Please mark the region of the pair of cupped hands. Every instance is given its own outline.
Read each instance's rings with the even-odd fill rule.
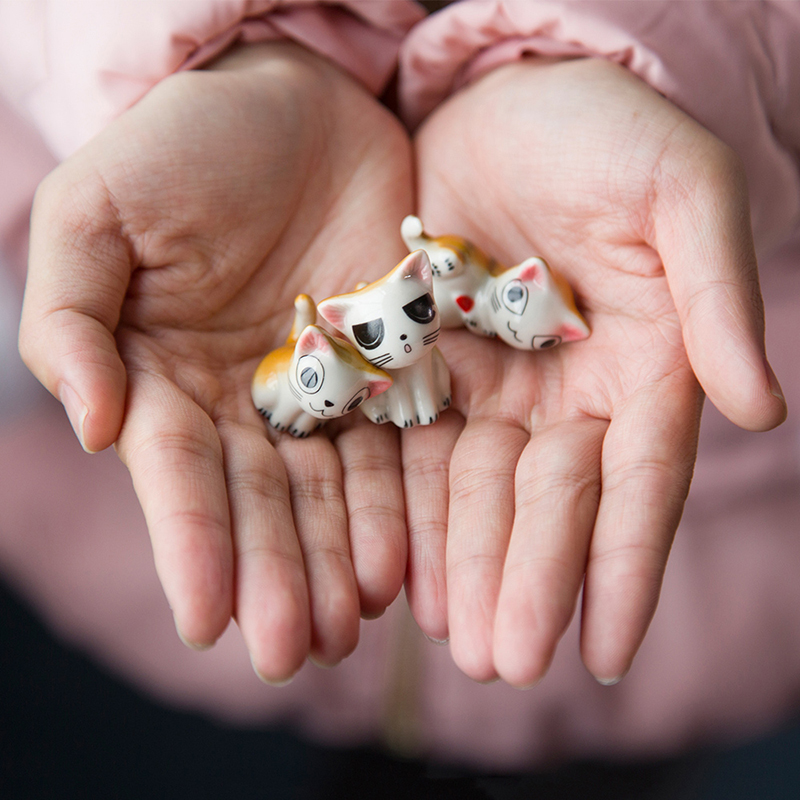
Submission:
[[[471,678],[529,687],[543,676],[582,592],[581,651],[586,668],[602,683],[614,683],[627,671],[655,610],[664,568],[690,483],[704,393],[736,425],[760,431],[781,423],[786,408],[764,352],[763,319],[744,177],[737,157],[715,137],[621,67],[597,60],[525,61],[495,70],[440,105],[411,140],[399,121],[353,80],[299,45],[277,43],[242,47],[205,69],[168,77],[43,182],[34,204],[29,271],[20,336],[22,357],[45,386],[62,401],[85,450],[114,446],[130,472],[150,530],[156,567],[182,639],[195,647],[209,647],[235,617],[258,674],[271,684],[286,681],[309,659],[333,666],[356,648],[361,617],[378,617],[405,586],[410,609],[428,638],[448,641],[455,663]],[[521,352],[463,331],[448,331],[439,339],[454,386],[454,405],[435,425],[404,430],[374,425],[357,413],[305,440],[270,435],[250,400],[249,383],[260,357],[285,341],[298,292],[319,300],[386,274],[406,253],[399,235],[400,221],[417,212],[430,233],[461,233],[506,264],[541,254],[570,280],[592,330],[591,338],[544,353]]]

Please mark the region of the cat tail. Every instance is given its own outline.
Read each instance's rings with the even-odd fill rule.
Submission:
[[[286,343],[291,344],[296,343],[304,329],[310,325],[315,324],[317,316],[315,303],[309,295],[305,294],[301,294],[296,297],[294,302],[295,310],[295,315],[292,327]]]
[[[403,220],[401,224],[401,236],[410,252],[419,249],[424,249],[424,246],[431,243],[432,239],[424,233],[422,221],[417,216],[411,215],[407,215]]]

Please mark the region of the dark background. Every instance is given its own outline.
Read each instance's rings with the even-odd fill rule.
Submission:
[[[176,711],[157,705],[95,667],[86,657],[54,640],[33,613],[7,588],[0,583],[0,799],[5,800],[51,798],[180,799],[323,798],[441,798],[511,800],[518,798],[608,800],[797,800],[800,796],[800,723],[738,749],[694,754],[674,761],[629,765],[578,763],[537,775],[478,776],[460,768],[397,758],[380,749],[334,750],[305,742],[286,729],[229,729],[201,716]]]

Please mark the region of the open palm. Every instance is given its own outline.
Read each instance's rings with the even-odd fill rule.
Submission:
[[[445,503],[411,516],[409,601],[421,626],[435,639],[449,635],[454,659],[467,674],[481,681],[500,676],[516,686],[530,685],[542,677],[583,589],[582,652],[587,668],[603,682],[614,682],[627,670],[654,611],[670,546],[690,483],[704,391],[731,420],[747,428],[764,429],[779,424],[786,412],[763,351],[763,326],[744,181],[736,158],[724,145],[625,70],[600,60],[548,63],[524,62],[499,69],[451,98],[425,124],[416,137],[420,216],[431,235],[462,234],[509,265],[539,254],[569,278],[593,332],[588,340],[540,353],[521,352],[458,330],[442,337],[441,346],[453,374],[454,404],[467,423],[404,435],[404,458],[430,450],[435,436],[444,463],[452,449],[448,488],[445,469],[428,468],[450,500],[446,548],[442,535]]]
[[[284,341],[290,327],[294,295],[307,291],[317,300],[387,272],[403,255],[395,225],[411,209],[410,144],[397,122],[356,84],[322,60],[286,43],[238,50],[207,71],[178,74],[166,80],[46,180],[38,194],[33,220],[30,276],[21,332],[21,350],[33,372],[63,401],[85,448],[95,451],[114,443],[130,471],[150,529],[158,572],[183,638],[197,647],[214,643],[234,613],[258,672],[269,681],[282,681],[298,669],[307,655],[327,665],[339,661],[356,646],[360,613],[379,614],[403,584],[406,548],[397,432],[356,420],[333,437],[269,438],[249,396],[250,378],[261,356]]]

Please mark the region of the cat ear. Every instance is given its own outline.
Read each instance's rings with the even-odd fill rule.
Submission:
[[[432,291],[432,270],[430,260],[428,255],[425,251],[420,249],[413,252],[403,259],[392,272],[390,276],[391,282],[400,281],[411,278],[423,283]]]
[[[570,313],[568,318],[557,333],[561,336],[563,342],[568,342],[579,341],[587,338],[590,334],[590,330],[588,325],[580,314],[574,313]]]
[[[517,275],[518,279],[526,283],[533,283],[538,287],[544,289],[551,271],[544,259],[537,257],[530,257],[513,269],[518,270]]]
[[[331,345],[325,333],[318,327],[311,325],[305,328],[298,339],[295,348],[295,353],[298,357],[304,355],[314,352],[327,352],[331,349]]]
[[[342,294],[322,301],[318,304],[317,309],[318,313],[328,322],[338,330],[343,331],[345,318],[351,304]]]
[[[377,378],[373,380],[370,380],[369,384],[370,396],[373,397],[389,389],[393,385],[393,380],[387,374],[385,378]]]

